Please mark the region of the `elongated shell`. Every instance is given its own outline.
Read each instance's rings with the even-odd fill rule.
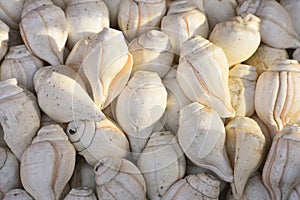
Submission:
[[[299,144],[300,142],[300,127],[297,125],[291,125],[289,124],[284,127],[281,132],[280,132],[274,137],[273,142],[268,155],[265,165],[264,165],[262,177],[263,177],[263,181],[269,192],[272,200],[273,199],[277,200],[281,199],[283,200],[287,199],[295,186],[299,185],[300,181],[300,173],[299,175],[300,167],[300,160],[298,159],[298,155],[300,148]]]
[[[209,40],[216,45],[222,48],[226,55],[228,60],[229,66],[233,66],[234,65],[242,62],[246,60],[253,55],[259,46],[261,41],[260,32],[260,19],[254,15],[250,14],[243,13],[239,16],[237,16],[216,25],[209,36]]]
[[[230,92],[231,100],[231,104],[233,108],[234,108],[236,112],[236,116],[244,116],[249,117],[253,115],[255,111],[254,104],[254,99],[256,83],[257,76],[256,69],[254,66],[246,65],[242,64],[238,64],[229,70],[229,79],[228,84]]]
[[[186,40],[192,37],[200,35],[205,38],[207,38],[209,34],[209,29],[207,19],[203,11],[198,8],[196,4],[192,1],[182,0],[178,0],[172,2],[168,11],[167,15],[163,17],[161,23],[161,27],[162,31],[168,35],[170,39],[172,45],[176,54],[179,55],[183,44]]]
[[[128,46],[129,50],[133,57],[133,68],[132,73],[139,71],[149,71],[156,72],[162,79],[168,72],[173,64],[174,56],[173,49],[170,42],[169,37],[164,33],[156,30],[152,30],[143,34],[137,38],[132,41]]]
[[[156,29],[160,26],[161,18],[165,15],[166,11],[166,0],[122,0],[119,6],[118,15],[118,24],[120,29],[128,40],[130,41],[133,39],[150,30]]]
[[[149,137],[153,129],[153,125],[161,118],[166,108],[167,100],[167,92],[162,82],[157,73],[145,71],[137,71],[129,81],[126,87],[121,93],[118,98],[116,104],[116,117],[118,123],[127,135],[130,143],[131,151],[135,153],[140,153],[146,144]]]
[[[8,48],[8,42],[10,37],[9,35],[10,29],[4,22],[0,20],[0,59],[1,61],[7,52]]]
[[[196,175],[190,175],[178,181],[173,185],[172,186],[162,198],[162,200],[183,200],[181,199],[190,200],[200,200],[204,199],[211,200],[217,200],[219,199],[220,187],[220,182],[213,176],[209,174],[207,174],[203,172]]]
[[[256,112],[259,117],[265,124],[268,128],[273,138],[278,131],[279,131],[288,123],[300,123],[300,112],[299,114],[300,107],[299,103],[300,95],[298,91],[297,84],[300,80],[300,67],[299,63],[295,60],[291,60],[281,59],[283,60],[278,60],[265,72],[261,74],[257,81],[254,101],[255,105]],[[264,94],[268,93],[268,95]]]
[[[64,47],[67,40],[68,33],[67,32],[67,24],[64,12],[61,8],[55,5],[49,0],[29,0],[25,2],[21,17],[20,28],[21,35],[26,46],[32,53],[41,59],[46,61],[51,65],[58,65],[63,63],[63,57]]]
[[[132,55],[128,52],[128,48],[124,37],[121,31],[116,30],[108,28],[104,28],[101,32],[93,36],[89,42],[84,52],[84,56],[82,61],[82,65],[83,71],[91,87],[94,101],[98,105],[102,108],[106,107],[116,96],[118,96],[125,86],[129,78],[131,72],[132,66]]]
[[[68,195],[63,199],[66,200],[97,200],[97,198],[95,194],[94,194],[92,190],[86,187],[81,187],[83,188],[72,188]]]
[[[153,200],[160,199],[165,193],[175,182],[183,177],[185,173],[186,166],[184,154],[180,147],[176,138],[171,132],[156,132],[152,134],[142,153],[137,161],[137,165],[144,177],[146,182],[147,193],[147,197]]]
[[[131,162],[125,159],[112,157],[103,158],[95,165],[94,170],[96,177],[95,179],[97,184],[97,193],[98,199],[112,199],[116,200],[120,199],[133,200],[146,200],[146,188],[145,181],[139,169]]]
[[[3,196],[12,189],[17,188],[22,186],[21,182],[19,169],[20,165],[19,161],[13,154],[9,149],[0,147],[0,198],[2,199]]]
[[[262,162],[263,157],[265,149],[265,138],[259,126],[253,119],[245,117],[237,117],[232,120],[226,125],[226,146],[229,159],[233,168],[233,181],[231,184],[232,191],[236,199],[240,199],[244,195],[244,191],[248,180],[253,173],[256,172]]]
[[[32,198],[25,190],[21,189],[13,189],[7,192],[2,200],[33,200]]]
[[[226,151],[225,142],[225,136],[226,136],[224,124],[218,114],[213,110],[196,102],[194,102],[183,108],[182,108],[180,112],[179,127],[177,134],[179,143],[183,150],[186,156],[194,163],[198,166],[208,169],[212,171],[218,176],[222,179],[228,182],[232,182],[233,178],[233,174]]]
[[[19,84],[23,85],[24,87],[32,92],[34,92],[33,80],[33,77],[36,71],[43,66],[43,62],[32,54],[26,47],[25,45],[19,45],[17,46],[13,46],[9,48],[9,51],[5,57],[5,58],[1,65],[1,69],[0,73],[2,81],[11,78],[16,78]]]
[[[35,199],[52,199],[58,200],[65,186],[71,177],[75,166],[75,156],[76,152],[73,146],[69,141],[62,128],[58,125],[49,125],[41,128],[30,146],[25,151],[22,156],[20,170],[22,184],[26,191]]]
[[[182,47],[180,57],[176,78],[182,90],[191,101],[196,101],[215,110],[221,117],[234,117],[235,112],[231,105],[230,98],[230,94],[228,86],[228,75],[229,71],[228,67],[228,63],[225,55],[221,48],[213,44],[200,36],[197,36],[186,41]]]
[[[74,70],[69,67],[62,65],[58,66],[50,66],[41,68],[35,73],[34,78],[34,84],[35,90],[37,94],[38,102],[40,107],[49,117],[58,122],[65,123],[70,122],[74,120],[89,120],[100,121],[105,118],[104,114],[101,112],[100,107],[95,104],[84,89],[83,84],[81,79]]]
[[[72,48],[75,44],[78,41],[92,35],[93,33],[97,33],[101,31],[105,27],[109,27],[109,12],[105,4],[102,0],[65,0],[66,5],[65,12],[67,24],[68,36],[68,41],[67,43],[69,48]]]
[[[93,166],[102,158],[108,156],[113,156],[117,157],[124,158],[128,156],[129,148],[129,143],[125,135],[110,119],[105,119],[99,122],[89,121],[84,121],[80,120],[69,123],[66,131],[68,136],[70,140],[73,144],[78,153],[84,157],[88,164]]]
[[[118,13],[120,5],[120,2],[121,4],[122,0],[103,0],[107,7],[109,11],[109,17],[110,27],[114,28],[118,28]]]
[[[0,122],[4,132],[4,139],[6,143],[16,157],[20,160],[22,155],[24,151],[31,143],[33,138],[36,134],[40,126],[40,112],[36,98],[33,93],[18,86],[17,85],[17,80],[13,78],[0,82]]]
[[[1,1],[0,16],[1,20],[9,26],[10,28],[18,30],[19,28],[19,23],[21,19],[21,15],[24,4],[24,0],[11,0],[9,1],[3,0]]]

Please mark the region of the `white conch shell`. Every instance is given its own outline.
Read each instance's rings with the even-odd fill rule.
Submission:
[[[70,122],[74,120],[89,120],[100,121],[105,118],[104,114],[101,112],[100,107],[95,104],[84,89],[83,84],[81,79],[76,72],[69,67],[62,65],[57,66],[50,66],[41,68],[35,73],[34,78],[34,84],[35,90],[37,94],[38,102],[40,107],[49,117],[58,122],[62,123],[66,123]]]
[[[299,15],[300,3],[298,0],[280,0],[280,4],[286,9],[290,16],[295,29],[298,35],[300,35],[300,29],[299,25],[300,21]]]
[[[5,194],[5,195],[2,200],[33,200],[32,198],[25,190],[21,189],[13,189],[9,191]]]
[[[146,144],[149,137],[153,129],[153,125],[161,118],[166,108],[167,102],[167,92],[160,78],[157,73],[153,72],[143,71],[137,71],[129,81],[125,88],[118,97],[116,104],[116,117],[118,123],[126,134],[129,140],[132,153],[140,153]]]
[[[133,66],[132,73],[139,71],[149,71],[156,72],[162,79],[168,72],[173,64],[174,56],[173,49],[168,36],[164,33],[160,31],[155,30],[151,30],[143,34],[137,38],[132,41],[128,46],[129,50],[133,57]]]
[[[200,36],[189,39],[183,44],[181,51],[179,63],[178,65],[176,78],[182,90],[191,101],[196,101],[215,110],[221,117],[234,117],[235,112],[231,105],[230,98],[230,94],[228,86],[228,76],[229,70],[226,57],[222,49]]]
[[[72,144],[68,140],[68,138],[61,127],[58,125],[49,125],[41,128],[30,146],[25,151],[22,156],[20,168],[21,181],[26,191],[35,199],[49,199],[58,200],[65,186],[71,177],[74,169],[76,152]]]
[[[278,60],[265,72],[261,74],[257,81],[254,101],[255,105],[255,109],[258,116],[265,124],[268,128],[273,138],[278,131],[280,131],[287,123],[300,123],[300,106],[299,102],[300,98],[300,94],[298,91],[297,85],[300,80],[300,65],[296,60],[292,60],[282,59],[283,60]]]
[[[36,98],[33,93],[18,86],[17,85],[17,80],[13,78],[0,82],[0,122],[4,132],[4,139],[6,143],[16,157],[20,160],[23,152],[31,143],[33,138],[36,134],[40,126],[40,112],[38,104]]]
[[[166,0],[122,0],[119,6],[118,15],[118,25],[120,29],[128,40],[130,41],[135,38],[148,31],[159,28],[161,20],[161,18],[165,15],[166,11]]]
[[[258,76],[263,72],[270,68],[271,65],[278,59],[288,59],[289,57],[288,53],[287,53],[286,49],[279,49],[271,47],[265,44],[261,43],[260,45],[254,54],[247,60],[243,63],[256,67],[256,69]]]
[[[118,28],[118,14],[120,3],[123,1],[121,0],[103,0],[107,7],[109,11],[109,17],[110,27],[114,28]]]
[[[207,174],[203,172],[196,175],[190,175],[178,181],[174,184],[171,187],[162,198],[162,200],[183,200],[181,199],[190,200],[217,200],[219,199],[220,189],[220,182],[213,176],[209,174]]]
[[[131,71],[133,62],[131,54],[128,52],[128,48],[124,37],[121,31],[116,30],[109,28],[104,28],[101,32],[93,36],[90,40],[86,48],[82,62],[83,71],[91,87],[93,94],[93,98],[96,104],[103,108],[110,104],[113,99],[120,94],[120,93],[124,88],[129,78]]]
[[[8,48],[8,42],[10,37],[9,35],[10,29],[4,22],[0,20],[0,59],[1,61],[7,52]]]
[[[231,104],[234,109],[236,112],[235,116],[244,116],[249,117],[253,115],[255,111],[254,104],[254,97],[255,93],[256,81],[257,77],[256,68],[253,66],[242,64],[238,64],[229,70],[229,79],[228,83],[231,99]]]
[[[265,138],[258,124],[253,119],[246,117],[236,117],[227,123],[226,128],[226,146],[229,159],[233,168],[233,181],[231,184],[232,191],[236,199],[242,198],[248,180],[251,175],[256,172],[262,162],[263,157],[265,149]]]
[[[137,167],[131,162],[125,159],[112,157],[106,157],[102,159],[95,165],[94,170],[96,177],[95,179],[97,184],[97,193],[98,199],[111,199],[142,200],[146,200],[146,188],[145,181],[142,175]]]
[[[298,159],[298,155],[300,150],[300,127],[297,125],[292,125],[288,124],[275,136],[266,161],[264,166],[262,175],[264,184],[267,188],[271,196],[271,199],[278,200],[287,200],[294,187],[300,184],[300,159]]]
[[[22,186],[21,182],[19,169],[20,165],[19,161],[13,154],[9,149],[0,147],[0,198],[4,196],[9,190],[20,187]]]
[[[80,188],[72,188],[68,195],[63,199],[66,200],[97,200],[97,198],[95,194],[94,194],[92,190],[86,187],[82,187]]]
[[[66,7],[65,10],[66,22],[67,20],[68,39],[67,44],[69,48],[72,48],[75,44],[77,42],[81,39],[87,38],[93,34],[101,31],[105,27],[109,27],[109,13],[108,9],[105,4],[102,0],[65,0]]]
[[[179,145],[177,139],[171,132],[166,131],[164,132],[156,132],[152,134],[149,140],[137,161],[137,166],[140,170],[145,180],[146,184],[147,197],[153,200],[159,200],[165,193],[175,182],[184,177],[186,166],[184,154]]]
[[[178,133],[177,134],[179,143],[183,150],[185,154],[192,162],[198,166],[208,169],[215,173],[219,177],[227,182],[232,182],[233,178],[233,172],[231,168],[229,160],[226,152],[225,141],[226,134],[224,125],[220,117],[215,111],[196,102],[194,102],[185,107],[181,109],[180,113],[179,126]]]
[[[67,24],[64,12],[61,8],[55,5],[49,0],[27,0],[24,5],[20,25],[20,29],[21,35],[26,46],[34,55],[47,62],[51,65],[58,65],[63,63],[63,57],[64,47],[67,40],[68,33],[67,32]]]
[[[224,1],[216,0],[203,0],[203,4],[205,12],[205,14],[207,18],[209,26],[211,30],[215,27],[215,25],[219,23],[227,20],[235,16],[236,15],[236,11],[235,10],[237,6],[237,4],[236,0],[222,0]]]
[[[237,14],[239,15],[244,12],[248,12],[254,14],[260,18],[260,28],[261,40],[266,44],[272,47],[277,48],[296,48],[300,46],[300,38],[295,29],[291,17],[286,9],[278,2],[274,0],[246,0],[240,4],[237,10]],[[276,15],[273,14],[276,13]]]
[[[32,92],[34,92],[33,79],[33,77],[35,73],[39,68],[43,67],[43,62],[32,54],[26,47],[25,45],[17,45],[19,46],[14,46],[10,47],[8,52],[3,61],[1,65],[1,69],[0,73],[2,81],[11,78],[16,78],[18,82],[18,84],[20,84]]]
[[[1,4],[0,9],[0,19],[5,23],[12,29],[14,29],[18,30],[19,28],[19,23],[21,19],[21,15],[24,4],[24,0],[13,0],[5,1],[7,0],[2,0],[0,4]]]
[[[107,118],[99,122],[89,121],[85,121],[79,120],[69,123],[66,132],[68,136],[70,141],[74,146],[78,153],[84,157],[88,164],[93,166],[102,158],[108,156],[113,156],[122,158],[126,158],[128,156],[129,148],[129,143],[124,133],[110,120]]]
[[[176,75],[177,71],[174,69],[178,67],[177,66],[173,66],[166,76],[162,79],[163,83],[167,90],[168,94],[167,102],[167,106],[163,117],[165,121],[164,126],[167,130],[169,130],[174,133],[177,133],[179,125],[179,113],[181,109],[182,108],[192,102],[189,100],[180,87],[176,79]]]
[[[243,13],[239,16],[236,16],[232,18],[220,23],[216,25],[209,36],[209,40],[216,45],[222,48],[226,55],[228,60],[229,66],[233,66],[234,65],[242,62],[246,60],[253,55],[259,46],[261,41],[260,30],[260,19],[254,15],[249,13]]]
[[[162,18],[161,25],[161,30],[169,36],[172,45],[176,54],[179,55],[182,46],[185,41],[189,38],[200,35],[205,38],[207,38],[209,34],[209,28],[208,24],[207,19],[203,11],[201,11],[193,1],[187,0],[178,0],[172,2],[168,11],[167,15]]]

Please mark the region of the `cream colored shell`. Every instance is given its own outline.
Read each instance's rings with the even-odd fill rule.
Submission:
[[[10,30],[9,26],[7,26],[4,22],[0,20],[0,59],[1,61],[7,52],[8,50],[8,42],[10,37],[9,34]]]

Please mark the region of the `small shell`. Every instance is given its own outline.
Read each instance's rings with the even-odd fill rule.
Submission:
[[[16,157],[20,160],[22,155],[24,151],[31,143],[33,138],[36,134],[40,126],[40,112],[38,104],[36,98],[32,92],[17,86],[17,80],[13,78],[0,82],[0,122],[4,132],[4,139],[6,143]]]
[[[25,45],[19,45],[17,46],[13,46],[9,48],[9,51],[5,57],[1,65],[1,73],[0,71],[2,81],[11,78],[16,78],[19,84],[23,85],[24,87],[32,92],[34,92],[33,80],[33,77],[35,73],[39,68],[43,67],[43,62],[39,59],[33,55],[31,53],[26,47]]]
[[[52,199],[58,200],[65,186],[71,177],[75,166],[75,156],[76,152],[72,144],[69,142],[67,137],[62,128],[58,125],[49,125],[41,128],[30,146],[25,151],[22,156],[20,171],[22,184],[26,191],[35,199]]]
[[[213,176],[209,174],[203,173],[199,173],[201,174],[194,175],[190,175],[178,181],[174,184],[171,187],[167,192],[162,198],[162,200],[183,200],[181,199],[190,200],[217,200],[219,199],[220,189],[220,182]]]
[[[80,120],[69,123],[66,132],[71,142],[74,146],[78,153],[84,157],[88,164],[93,166],[102,158],[108,156],[113,156],[117,157],[124,158],[128,156],[129,148],[129,143],[125,135],[110,119],[105,119],[99,122],[89,121],[84,121]]]
[[[0,59],[1,61],[7,52],[8,48],[9,35],[10,29],[4,22],[0,20]]]
[[[21,35],[26,46],[32,53],[41,59],[46,61],[51,65],[59,65],[63,63],[63,57],[64,47],[67,40],[68,33],[67,32],[67,24],[64,12],[61,8],[55,5],[49,0],[27,0],[24,5],[20,25],[20,29]]]
[[[180,147],[176,138],[171,132],[156,132],[152,134],[142,153],[137,161],[137,165],[144,177],[146,182],[147,197],[153,200],[159,200],[165,193],[169,188],[173,184],[184,176],[186,167],[185,159],[184,154]]]
[[[271,196],[271,199],[278,200],[286,200],[289,196],[292,191],[296,186],[300,184],[300,159],[298,159],[300,148],[300,127],[297,125],[286,125],[274,138],[266,161],[264,166],[262,175],[264,184],[267,188]]]
[[[83,188],[72,188],[68,195],[63,199],[66,200],[97,200],[97,198],[95,194],[94,194],[92,190],[86,187],[81,187]]]
[[[222,48],[226,55],[228,60],[229,66],[233,66],[234,65],[242,62],[246,60],[253,55],[259,46],[261,41],[260,32],[260,19],[254,15],[250,14],[243,13],[239,16],[237,16],[216,25],[209,36],[209,40],[216,45]]]
[[[7,1],[3,0],[2,2],[1,0],[0,16],[1,20],[9,26],[10,28],[18,30],[19,28],[19,23],[21,19],[21,15],[24,4],[24,0],[11,0]]]
[[[156,72],[162,79],[168,72],[173,64],[174,56],[173,49],[170,42],[169,37],[164,33],[156,30],[152,30],[143,34],[137,38],[132,41],[128,46],[129,50],[133,57],[133,68],[132,73],[139,71],[149,71]]]
[[[178,133],[177,134],[179,143],[183,150],[186,156],[196,165],[210,170],[227,182],[232,182],[233,178],[233,172],[231,168],[229,160],[226,152],[225,141],[226,134],[224,125],[220,117],[215,111],[196,102],[194,102],[185,107],[181,109],[180,113],[179,126]]]
[[[123,1],[121,0],[103,0],[107,7],[109,11],[109,17],[110,27],[115,28],[117,29],[118,27],[118,13],[120,5],[120,3]]]
[[[25,190],[21,189],[13,189],[7,192],[2,200],[33,200],[32,198]]]
[[[117,199],[136,200],[146,200],[146,188],[145,181],[142,175],[139,170],[134,164],[129,161],[125,159],[112,157],[106,157],[98,161],[94,168],[94,171],[96,175],[97,193],[98,199],[112,199],[119,200]]]

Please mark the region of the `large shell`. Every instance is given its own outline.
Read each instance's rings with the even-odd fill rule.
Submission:
[[[227,57],[229,65],[230,66],[240,63],[246,60],[252,56],[259,46],[261,41],[260,30],[260,19],[254,15],[250,14],[243,13],[239,16],[237,16],[216,25],[209,36],[209,40],[216,45],[223,49]]]
[[[153,125],[161,118],[166,108],[167,100],[167,92],[162,82],[157,73],[153,72],[143,71],[137,71],[129,81],[125,88],[118,97],[116,105],[116,117],[118,123],[127,135],[130,143],[132,153],[140,153],[144,147],[153,129]]]
[[[62,123],[66,123],[70,122],[74,120],[89,120],[100,121],[105,118],[104,114],[101,112],[100,107],[95,104],[84,89],[83,84],[81,79],[76,72],[69,67],[62,65],[57,66],[50,66],[41,68],[35,73],[34,78],[34,84],[35,90],[37,94],[38,102],[40,107],[49,117],[58,122]]]
[[[24,0],[13,0],[5,1],[7,0],[2,0],[0,4],[1,4],[0,9],[0,16],[1,20],[7,24],[10,28],[15,29],[19,29],[19,23],[21,19],[21,15],[24,4]]]
[[[150,71],[158,73],[161,78],[165,76],[173,65],[174,56],[173,49],[170,42],[169,37],[164,33],[156,30],[152,30],[143,34],[137,38],[132,41],[128,46],[129,50],[133,57],[133,68],[132,73],[139,71]]]
[[[65,0],[66,7],[65,8],[65,12],[67,24],[68,36],[68,41],[67,43],[69,48],[72,48],[75,44],[77,42],[81,39],[86,38],[90,36],[94,33],[100,32],[105,27],[109,27],[109,12],[105,4],[102,0]]]
[[[22,13],[20,25],[20,29],[21,35],[26,46],[33,54],[52,65],[58,65],[63,63],[63,57],[64,47],[67,40],[68,33],[67,32],[67,24],[64,12],[61,8],[55,5],[49,0],[27,0],[24,5]]]
[[[135,38],[148,31],[159,28],[161,19],[165,14],[166,10],[166,0],[122,0],[119,6],[118,15],[118,24],[120,29],[128,40],[130,41]]]
[[[113,99],[120,94],[120,93],[124,88],[129,78],[131,71],[133,62],[131,54],[128,52],[128,48],[124,37],[121,31],[116,30],[108,28],[104,28],[101,32],[93,36],[90,40],[84,52],[84,56],[82,61],[82,65],[83,71],[91,87],[93,95],[93,98],[96,104],[103,108],[110,104]]]
[[[73,146],[69,141],[62,128],[58,125],[49,125],[41,128],[30,146],[25,151],[22,156],[20,170],[22,184],[26,191],[35,199],[52,199],[58,200],[65,186],[71,177],[75,166],[75,156],[76,152]]]
[[[205,38],[207,38],[209,34],[209,29],[207,19],[203,11],[201,11],[193,1],[183,0],[178,0],[172,2],[168,11],[167,15],[163,17],[161,23],[161,27],[162,31],[168,35],[170,39],[172,45],[176,54],[179,55],[183,44],[187,39],[196,36],[200,35]]]
[[[33,200],[32,198],[25,190],[21,189],[13,189],[7,192],[2,200]]]
[[[4,22],[0,20],[0,59],[1,61],[7,52],[8,48],[8,42],[10,37],[9,35],[10,29]]]
[[[176,138],[171,132],[165,131],[167,132],[156,132],[152,134],[149,140],[142,153],[137,161],[137,165],[144,177],[146,182],[147,197],[153,200],[159,200],[165,193],[175,182],[183,177],[185,173],[186,166],[184,154],[180,147]]]
[[[208,169],[212,171],[222,179],[228,182],[232,182],[233,178],[233,174],[226,151],[225,142],[225,138],[226,136],[224,124],[219,116],[215,111],[196,102],[194,102],[185,107],[181,109],[180,113],[179,126],[178,133],[177,134],[179,143],[183,150],[185,154],[192,162],[201,167]]]
[[[114,28],[118,28],[118,14],[120,3],[123,1],[121,0],[103,0],[107,7],[109,11],[109,17],[110,27]]]
[[[257,81],[254,103],[256,112],[259,117],[265,124],[268,128],[273,138],[278,131],[280,131],[287,123],[300,123],[300,104],[298,103],[300,99],[300,94],[298,91],[297,84],[300,80],[300,67],[299,63],[295,60],[288,60],[284,59],[282,60],[278,60],[265,72],[261,74]]]
[[[274,137],[273,142],[263,169],[263,181],[269,192],[271,196],[271,199],[280,200],[278,199],[287,200],[294,187],[300,184],[300,160],[298,159],[298,155],[300,148],[300,127],[297,125],[287,125]]]
[[[196,101],[215,110],[221,117],[234,117],[235,112],[230,103],[230,94],[228,86],[228,74],[229,72],[227,60],[225,55],[221,48],[213,44],[200,36],[189,39],[185,42],[181,50],[179,65],[178,65],[176,78],[182,90],[191,101]]]
[[[228,156],[230,160],[231,164],[233,168],[233,182],[231,183],[232,191],[236,199],[242,198],[248,180],[251,175],[256,172],[262,162],[263,157],[264,159],[265,143],[265,138],[259,126],[253,119],[245,117],[236,117],[229,122],[226,126],[226,144]]]
[[[84,121],[80,120],[69,123],[66,131],[68,136],[70,140],[73,144],[79,154],[83,156],[89,165],[93,166],[102,158],[108,156],[112,156],[124,158],[128,156],[129,148],[129,143],[125,135],[110,119],[105,119],[99,122],[89,121]]]
[[[43,62],[32,54],[26,47],[25,45],[19,45],[17,46],[13,46],[9,48],[9,51],[5,57],[1,65],[1,73],[0,71],[1,79],[2,81],[11,78],[16,78],[19,84],[23,85],[24,87],[32,92],[34,92],[33,80],[33,77],[36,71],[43,66]]]
[[[171,187],[167,192],[162,198],[162,200],[183,200],[181,199],[190,200],[204,200],[202,199],[211,200],[217,200],[219,199],[220,187],[220,182],[213,176],[209,174],[207,174],[203,172],[196,175],[190,175],[178,181],[173,185]]]
[[[97,193],[98,199],[111,199],[116,200],[120,199],[133,200],[146,200],[146,188],[145,181],[142,175],[139,170],[134,164],[129,161],[125,159],[112,157],[106,157],[98,161],[94,168],[96,176],[97,189]]]
[[[19,161],[13,154],[9,149],[0,147],[0,198],[2,199],[4,195],[12,189],[21,187],[22,186],[21,182],[19,169],[20,165]]]
[[[31,143],[33,138],[36,134],[40,126],[40,112],[36,98],[33,93],[18,86],[17,86],[17,80],[13,78],[0,82],[0,122],[4,132],[4,139],[6,143],[16,157],[20,160],[23,152]]]
[[[86,187],[81,187],[83,188],[72,188],[68,195],[63,199],[66,200],[97,200],[97,198],[95,194],[94,194],[92,190]]]

